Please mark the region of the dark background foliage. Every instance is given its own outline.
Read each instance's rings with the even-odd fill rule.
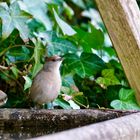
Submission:
[[[4,91],[8,94],[8,102],[4,107],[14,108],[12,107],[28,108],[30,107],[29,94],[29,90],[33,78],[42,67],[45,56],[60,55],[65,58],[61,68],[61,72],[63,83],[61,91],[58,98],[53,102],[56,108],[72,109],[87,108],[98,108],[102,107],[106,108],[125,109],[139,109],[134,96],[134,91],[130,88],[120,63],[118,59],[101,18],[96,7],[95,3],[90,0],[54,0],[50,1],[40,0],[16,0],[11,2],[7,1],[0,2],[0,89]]]

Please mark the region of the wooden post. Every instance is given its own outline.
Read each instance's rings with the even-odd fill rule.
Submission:
[[[111,39],[115,49],[121,62],[131,87],[135,90],[136,94],[136,98],[139,105],[140,105],[140,12],[136,0],[95,0],[97,4],[97,6],[101,14],[103,20],[109,33]]]

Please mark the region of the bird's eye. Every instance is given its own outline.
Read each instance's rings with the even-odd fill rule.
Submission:
[[[57,60],[53,59],[51,60],[54,62]]]

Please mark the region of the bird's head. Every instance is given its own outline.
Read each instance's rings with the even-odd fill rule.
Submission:
[[[47,57],[46,56],[45,61],[44,68],[45,70],[49,70],[54,71],[52,70],[56,71],[54,70],[59,70],[61,64],[63,60],[63,58],[57,55],[53,55],[55,56]]]

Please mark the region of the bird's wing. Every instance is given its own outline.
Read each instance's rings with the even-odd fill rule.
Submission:
[[[42,89],[39,83],[41,81],[37,81],[40,79],[36,80],[38,79],[36,77],[33,81],[32,85],[30,89],[30,96],[33,101],[35,101],[36,100],[39,95],[40,97],[41,92],[42,94]]]

